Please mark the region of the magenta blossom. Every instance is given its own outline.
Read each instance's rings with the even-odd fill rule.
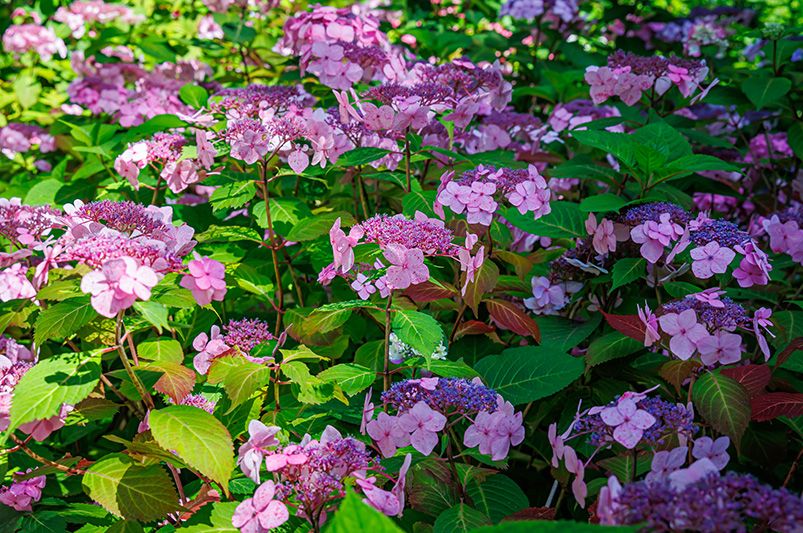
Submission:
[[[740,335],[728,332],[723,330],[719,330],[715,334],[704,337],[698,341],[697,346],[701,355],[701,360],[705,365],[712,366],[717,363],[724,365],[736,363],[741,359],[742,349],[741,350],[742,339]]]
[[[408,249],[402,245],[398,244],[390,244],[384,251],[384,256],[392,265],[388,267],[385,279],[386,283],[394,289],[405,289],[412,285],[423,283],[429,279],[429,271],[427,267],[424,263],[424,254],[420,249],[416,248]]]
[[[692,271],[698,279],[707,279],[711,277],[715,274],[722,274],[726,272],[728,266],[736,255],[734,251],[729,248],[721,246],[715,241],[711,241],[704,246],[691,250],[690,255],[694,261],[692,265]]]
[[[366,425],[366,430],[368,434],[375,442],[384,457],[392,457],[398,448],[410,445],[410,436],[400,422],[400,417],[390,416],[384,412],[380,412],[376,420],[373,420]]]
[[[20,512],[32,510],[32,503],[37,502],[41,499],[42,491],[46,483],[46,475],[35,477],[18,482],[14,482],[9,486],[0,488],[0,503],[4,504]],[[23,475],[23,472],[18,473]]]
[[[220,333],[220,329],[217,325],[213,325],[211,329],[211,337],[202,332],[193,340],[193,348],[199,352],[193,359],[193,365],[198,373],[202,374],[206,374],[209,370],[212,361],[219,356],[229,352],[232,348],[224,342],[223,337]]]
[[[722,470],[728,464],[730,457],[727,451],[730,444],[730,439],[726,435],[713,440],[709,437],[702,437],[695,439],[692,454],[695,459],[707,459],[711,461],[717,469]]]
[[[656,421],[655,417],[646,411],[638,408],[636,402],[631,399],[620,399],[616,405],[602,409],[599,414],[605,424],[615,428],[613,433],[614,439],[628,449],[633,449],[641,439],[643,431],[651,427]]]
[[[765,360],[769,360],[771,355],[767,341],[763,333],[767,333],[774,338],[775,336],[769,329],[773,324],[770,318],[772,314],[772,309],[762,307],[755,312],[753,320],[753,330],[758,342],[760,348],[765,357]]]
[[[243,533],[262,533],[278,527],[289,519],[289,511],[284,503],[274,499],[276,487],[273,481],[267,481],[256,489],[253,497],[245,500],[238,505],[232,518],[232,524]]]
[[[663,315],[658,319],[662,330],[670,336],[670,349],[673,354],[683,360],[688,360],[697,348],[697,343],[709,336],[705,326],[697,322],[697,317],[694,309],[687,309],[679,314],[675,313],[670,313]]]
[[[92,271],[83,277],[81,283],[81,291],[92,294],[91,301],[93,308],[100,314],[109,318],[113,317],[119,312],[131,307],[138,297],[141,300],[149,300],[151,293],[151,289],[158,283],[159,278],[155,271],[147,266],[141,265],[134,259],[130,257],[124,257],[106,261],[100,269]]]
[[[403,413],[399,418],[399,423],[401,427],[410,434],[410,442],[415,449],[424,455],[429,455],[434,449],[438,442],[437,432],[444,429],[446,421],[446,417],[442,414],[434,410],[424,401],[419,401],[409,410]]]
[[[724,295],[726,292],[715,287],[690,295],[697,300],[707,304],[712,307],[721,309],[725,307],[724,302],[720,300],[720,297]]]
[[[660,334],[658,328],[658,320],[646,304],[643,308],[637,305],[637,309],[638,317],[645,327],[645,333],[644,346],[650,346],[659,341],[660,341]]]
[[[353,249],[364,235],[364,231],[361,226],[356,226],[352,227],[348,235],[345,234],[341,228],[341,220],[339,217],[333,224],[329,232],[330,240],[334,258],[334,268],[344,273],[350,271],[355,262]]]
[[[596,252],[601,255],[605,255],[609,252],[615,251],[617,240],[613,222],[604,218],[598,224],[596,218],[593,213],[590,213],[588,218],[584,224],[589,235],[593,235],[592,244]]]
[[[279,442],[275,436],[281,429],[275,426],[267,426],[258,420],[252,420],[249,424],[248,429],[249,437],[248,441],[239,448],[238,455],[238,465],[246,476],[252,479],[256,483],[260,483],[260,469],[264,458],[268,453],[267,448],[278,446]]]
[[[196,253],[195,258],[188,263],[189,274],[184,275],[179,285],[191,291],[197,303],[202,306],[207,305],[213,301],[223,301],[227,291],[225,279],[225,268],[223,264],[205,256],[201,257]]]

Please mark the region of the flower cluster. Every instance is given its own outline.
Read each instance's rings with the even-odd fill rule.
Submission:
[[[803,264],[803,205],[796,203],[786,209],[774,214],[768,218],[761,219],[761,227],[769,239],[770,248],[773,252],[787,254],[797,263]]]
[[[441,183],[435,205],[436,210],[443,218],[443,206],[449,207],[456,214],[466,213],[468,223],[489,226],[499,205],[493,195],[502,196],[523,215],[532,212],[535,220],[552,212],[549,203],[551,193],[544,179],[532,164],[526,169],[517,169],[486,167],[480,164],[477,168],[465,172],[457,178],[453,178],[453,173],[447,172],[441,178]]]
[[[253,352],[257,346],[266,343],[275,339],[267,323],[258,319],[242,319],[240,320],[230,320],[223,328],[225,333],[221,335],[221,329],[216,325],[212,327],[209,335],[203,332],[196,336],[193,342],[193,347],[198,353],[193,360],[194,367],[201,374],[206,374],[212,362],[219,357],[232,354],[241,355],[250,361],[262,364],[272,362],[272,355],[261,355]]]
[[[579,13],[579,8],[577,0],[507,0],[501,5],[499,16],[509,16],[515,19],[527,20],[530,21],[542,18],[547,21],[558,27],[561,23],[568,24],[576,20]]]
[[[401,340],[396,333],[391,332],[389,338],[389,356],[390,362],[397,364],[401,364],[407,359],[426,356]],[[436,348],[433,353],[428,356],[432,359],[439,360],[446,360],[448,351],[446,346],[442,340]]]
[[[608,65],[603,67],[591,66],[586,69],[585,80],[590,86],[590,94],[594,104],[599,104],[616,95],[628,106],[636,104],[641,98],[644,91],[653,90],[658,95],[662,95],[675,84],[684,97],[688,97],[697,89],[709,72],[705,62],[678,58],[642,57],[626,52],[618,51],[608,57]]]
[[[363,443],[351,437],[345,437],[328,425],[318,441],[307,435],[297,444],[282,445],[276,436],[281,429],[275,426],[267,426],[254,419],[249,425],[249,440],[239,448],[238,464],[245,474],[257,483],[261,480],[263,466],[274,479],[261,483],[253,498],[246,499],[238,506],[233,519],[234,525],[246,531],[262,532],[277,527],[289,519],[290,509],[316,527],[326,519],[326,515],[345,494],[346,485],[356,482],[356,486],[366,497],[367,502],[388,515],[400,515],[404,505],[404,480],[410,460],[408,456],[392,489],[387,491],[376,486],[376,475],[386,476],[383,469],[371,455]]]
[[[471,381],[453,378],[423,378],[406,380],[396,383],[387,391],[382,394],[382,403],[396,410],[395,416],[383,411],[372,421],[373,407],[364,412],[363,423],[368,434],[373,440],[384,457],[392,457],[398,448],[411,445],[423,455],[430,455],[438,444],[438,432],[450,430],[463,421],[471,422],[463,435],[463,444],[471,448],[478,447],[480,453],[490,455],[493,460],[503,460],[508,454],[510,447],[520,444],[524,437],[521,412],[516,413],[513,406],[492,390],[486,387],[477,379]],[[370,398],[366,398],[366,404],[370,405]]]
[[[2,36],[3,49],[18,56],[30,52],[34,52],[47,62],[55,55],[65,58],[68,53],[64,41],[58,37],[53,30],[37,23],[13,24],[8,27]]]
[[[11,482],[11,485],[0,487],[0,503],[10,507],[20,512],[32,510],[32,503],[38,502],[42,496],[42,491],[46,484],[46,476],[41,475],[18,481]],[[26,472],[18,472],[17,474],[22,476],[30,472],[30,469]]]
[[[53,15],[53,20],[63,23],[70,28],[73,38],[79,39],[86,34],[88,28],[95,24],[104,25],[114,21],[130,25],[138,24],[143,21],[144,17],[133,12],[129,7],[118,4],[108,4],[101,0],[77,0],[66,6],[59,7]]]
[[[38,147],[38,151],[42,154],[52,152],[56,149],[55,144],[55,138],[42,128],[36,125],[20,123],[10,123],[0,129],[0,151],[10,159],[14,158],[16,154],[23,154],[31,150],[34,146]],[[44,165],[49,166],[49,163],[42,161],[37,167]],[[48,171],[48,168],[43,167],[39,169]]]

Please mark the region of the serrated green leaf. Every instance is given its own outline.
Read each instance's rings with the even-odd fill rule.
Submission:
[[[507,349],[498,355],[483,357],[475,366],[487,385],[515,405],[531,402],[551,395],[567,386],[582,375],[585,367],[582,359],[573,357],[565,353],[556,352],[554,348],[545,346],[527,346]]]
[[[214,211],[219,211],[229,209],[236,209],[242,207],[256,196],[256,186],[254,182],[250,180],[246,180],[224,185],[216,189],[212,194],[210,198],[210,202]]]
[[[486,515],[495,523],[512,514],[529,506],[528,498],[517,484],[507,476],[500,474],[495,474],[482,481],[473,479],[468,483],[466,490],[475,508]]]
[[[10,432],[22,425],[35,420],[42,420],[58,414],[63,404],[75,405],[86,398],[94,389],[100,378],[100,351],[60,354],[40,361],[24,374],[14,389],[10,414],[10,423],[7,431]]]
[[[246,401],[257,391],[269,383],[272,370],[267,366],[249,361],[240,355],[216,358],[211,364],[208,375],[208,381],[212,384],[222,383],[227,395],[231,401],[231,410]]]
[[[351,363],[345,363],[333,366],[319,373],[317,377],[324,381],[331,382],[337,385],[347,394],[351,396],[369,388],[376,378],[376,374],[373,370],[357,364]]]
[[[349,213],[337,211],[337,212],[319,214],[299,221],[286,235],[287,241],[300,242],[314,240],[320,237],[327,235],[337,218],[341,218],[341,227],[347,227],[357,223]]]
[[[741,88],[744,93],[759,110],[769,104],[779,104],[781,98],[787,94],[792,86],[792,81],[786,78],[754,75],[749,77],[742,83]]]
[[[402,342],[410,346],[429,361],[433,353],[443,339],[443,332],[438,321],[430,315],[418,311],[404,310],[397,310],[393,313],[392,322],[392,329]]]
[[[127,519],[147,521],[157,520],[178,509],[178,495],[169,475],[161,465],[140,466],[129,457],[122,454],[110,454],[101,459],[88,468],[83,480],[83,489],[89,497],[117,516]]]
[[[490,519],[486,515],[464,503],[461,503],[446,510],[439,515],[434,523],[433,530],[434,533],[465,533],[491,523]]]
[[[751,417],[751,408],[749,394],[745,388],[737,381],[721,374],[710,372],[706,372],[693,384],[692,397],[695,408],[708,423],[717,431],[730,437],[738,448],[742,437]]]
[[[646,274],[646,261],[642,258],[622,258],[615,263],[612,269],[612,276],[613,282],[609,291],[611,292],[615,289],[633,282]]]
[[[402,529],[397,526],[394,521],[363,501],[362,497],[356,495],[353,491],[349,490],[338,509],[325,529],[325,533],[354,533],[360,531],[376,533],[402,533]]]
[[[233,444],[229,432],[214,416],[199,408],[181,405],[174,405],[164,408],[150,411],[149,420],[151,432],[157,443],[165,449],[175,451],[180,458],[193,468],[217,482],[226,490],[234,467]]]
[[[628,356],[644,348],[643,344],[617,331],[612,331],[602,336],[597,338],[590,344],[586,355],[589,366],[595,366],[614,359]]]
[[[40,313],[35,325],[34,341],[38,346],[50,338],[66,338],[77,332],[83,326],[95,318],[97,314],[91,305],[89,297],[73,298],[63,301],[45,309]]]
[[[505,210],[505,218],[513,225],[527,232],[544,237],[557,238],[573,238],[586,236],[585,221],[587,217],[580,209],[579,204],[563,201],[551,202],[551,212],[535,221],[531,212],[523,215],[515,208],[509,208]]]

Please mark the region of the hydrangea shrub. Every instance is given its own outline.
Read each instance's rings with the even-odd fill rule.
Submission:
[[[0,530],[5,531],[155,532],[406,531],[513,533],[523,531],[800,531],[803,526],[803,295],[803,45],[800,7],[770,1],[739,8],[724,3],[540,0],[406,2],[383,0],[321,5],[286,0],[36,1],[0,6],[0,244]]]

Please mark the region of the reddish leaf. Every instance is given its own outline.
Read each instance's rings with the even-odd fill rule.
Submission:
[[[803,415],[803,394],[799,393],[777,392],[773,392],[760,395],[751,399],[752,415],[752,419],[756,421],[767,421],[782,416],[786,416],[791,418]]]
[[[502,519],[502,521],[519,521],[542,520],[554,520],[555,518],[556,509],[552,507],[529,507],[521,510]]]
[[[645,339],[645,333],[646,329],[644,324],[637,315],[619,315],[609,314],[601,311],[609,325],[618,331],[631,338],[643,343]]]
[[[765,388],[769,383],[772,377],[770,368],[766,365],[749,364],[745,366],[726,368],[722,370],[723,374],[737,381],[746,388],[751,398],[763,393]]]
[[[799,337],[792,340],[790,344],[779,354],[775,363],[774,368],[781,366],[795,351],[803,349],[803,337]]]
[[[158,361],[147,364],[143,369],[163,372],[162,376],[154,385],[154,389],[170,397],[174,403],[178,403],[190,394],[195,384],[195,372],[181,364],[169,361]]]
[[[468,285],[464,299],[465,303],[470,307],[477,317],[479,304],[485,296],[491,293],[497,284],[499,276],[499,270],[495,263],[490,260],[486,260],[475,274],[475,280]]]
[[[414,302],[419,303],[424,303],[446,298],[453,298],[457,293],[456,289],[445,286],[440,286],[428,281],[420,284],[410,286],[404,293],[407,296]]]
[[[538,342],[540,342],[540,331],[535,321],[531,318],[520,308],[511,302],[500,300],[489,300],[485,302],[492,319],[501,327],[512,331],[523,336],[531,336]]]
[[[494,327],[478,320],[469,320],[460,325],[455,335],[455,340],[467,335],[479,335],[491,333],[495,331]]]
[[[675,387],[675,389],[679,392],[684,381],[691,376],[694,370],[700,367],[701,363],[691,360],[684,361],[678,360],[670,360],[662,365],[659,371],[659,375]]]

